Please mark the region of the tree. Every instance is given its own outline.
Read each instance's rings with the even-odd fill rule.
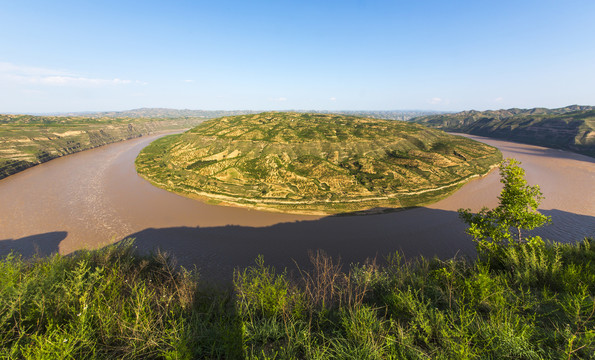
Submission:
[[[530,230],[551,222],[551,218],[538,212],[537,209],[543,197],[538,185],[531,186],[526,183],[524,169],[520,167],[520,162],[514,159],[506,159],[500,165],[501,182],[504,186],[499,198],[500,202],[498,206],[491,210],[485,207],[477,214],[472,213],[470,209],[458,209],[459,216],[470,227],[465,231],[473,237],[478,246],[478,251],[495,250],[502,244],[521,243],[525,241],[542,241],[539,237],[523,239],[522,230]],[[516,230],[515,234],[511,233],[511,228]]]

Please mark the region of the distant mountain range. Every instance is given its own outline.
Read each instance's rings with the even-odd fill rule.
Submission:
[[[130,110],[120,111],[98,112],[61,113],[60,116],[83,116],[91,118],[105,118],[107,117],[122,118],[126,117],[131,118],[196,118],[214,118],[218,117],[251,114],[262,112],[263,111],[241,110],[234,110],[230,111],[224,110],[198,110],[180,109],[158,108],[140,108]]]
[[[396,120],[407,121],[420,116],[429,115],[443,114],[444,112],[433,111],[411,110],[395,110],[373,111],[369,111],[363,110],[359,111],[355,110],[350,111],[346,110],[338,111],[317,111],[312,110],[308,111],[296,111],[299,112],[315,113],[328,114],[338,114],[371,118],[379,119]]]
[[[411,120],[426,126],[452,132],[459,132],[514,141],[524,143],[568,150],[595,157],[595,106],[586,106],[574,105],[555,109],[538,108],[528,109],[520,109],[516,108],[503,110],[475,111],[465,111],[453,114],[444,114],[418,117]]]
[[[261,113],[266,110],[198,110],[180,109],[158,108],[140,108],[123,111],[99,112],[87,112],[71,113],[53,114],[63,116],[82,116],[92,118],[104,118],[108,117],[121,118],[129,117],[130,118],[215,118],[226,116],[244,115]],[[406,121],[418,116],[438,114],[441,112],[413,110],[363,111],[327,111],[305,110],[291,110],[295,112],[319,113],[326,114],[332,113],[381,119],[398,120]]]

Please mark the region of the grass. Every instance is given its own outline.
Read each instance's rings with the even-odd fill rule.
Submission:
[[[595,240],[586,239],[577,244],[514,245],[481,260],[456,259],[444,260],[418,258],[405,262],[399,254],[390,255],[381,265],[374,262],[345,266],[320,252],[310,254],[311,262],[289,272],[276,270],[259,257],[254,266],[236,270],[231,288],[209,286],[196,272],[177,269],[172,259],[164,254],[138,255],[130,241],[99,250],[27,260],[11,254],[0,261],[0,358],[29,359],[204,359],[583,359],[594,358],[595,351]]]

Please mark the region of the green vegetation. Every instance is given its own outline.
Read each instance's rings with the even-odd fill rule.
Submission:
[[[134,255],[129,243],[96,251],[31,260],[10,256],[0,261],[0,357],[16,359],[243,359],[588,359],[595,353],[595,241],[586,239],[583,243],[542,245],[516,244],[475,263],[463,259],[429,260],[421,258],[406,262],[397,254],[390,256],[385,266],[373,264],[353,265],[344,273],[338,263],[320,253],[312,254],[312,266],[292,276],[277,272],[258,258],[255,266],[236,272],[233,290],[223,290],[207,286],[194,272],[174,271],[172,261],[160,254],[145,256]]]
[[[481,112],[475,111],[466,111],[454,114],[448,114],[424,116],[413,119],[412,121],[427,126],[453,132],[460,132],[478,135],[567,150],[595,157],[595,108],[588,106],[580,106],[575,105],[557,109],[546,109],[542,108],[528,109],[513,109]]]
[[[538,185],[530,186],[526,183],[524,170],[519,166],[520,162],[513,159],[506,159],[500,166],[501,181],[504,186],[499,198],[500,202],[499,206],[494,209],[483,208],[478,214],[474,214],[468,209],[459,209],[460,217],[470,226],[466,232],[473,236],[480,254],[487,252],[496,251],[503,246],[509,245],[514,242],[521,243],[525,241],[535,244],[543,243],[540,237],[523,238],[521,230],[531,230],[552,221],[550,217],[540,214],[537,209],[542,198],[542,194]],[[515,235],[510,232],[511,227],[517,230]]]
[[[0,115],[0,179],[40,163],[65,155],[115,142],[129,139],[161,131],[187,128],[195,125],[203,120],[196,118],[172,119],[151,118],[147,119],[115,118],[93,118],[77,116],[42,116],[20,115]]]
[[[340,115],[297,113],[261,113],[263,114],[226,117],[207,121],[183,134],[158,139],[141,152],[136,161],[137,171],[154,184],[171,191],[194,197],[204,198],[228,204],[285,212],[322,214],[359,211],[382,207],[394,208],[416,206],[436,201],[452,193],[470,178],[487,173],[502,158],[499,150],[484,144],[406,122],[381,120]]]

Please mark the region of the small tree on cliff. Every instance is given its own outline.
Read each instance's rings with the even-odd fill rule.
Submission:
[[[505,185],[499,197],[500,203],[495,209],[482,208],[479,213],[475,214],[468,209],[458,209],[459,216],[470,227],[465,231],[473,237],[478,246],[478,252],[494,250],[504,243],[541,242],[539,237],[523,239],[522,230],[530,230],[550,222],[551,218],[538,212],[537,209],[543,197],[538,185],[530,186],[525,179],[525,171],[520,166],[520,162],[514,159],[506,159],[501,163],[500,168],[501,182]],[[514,229],[514,235],[510,229]]]

